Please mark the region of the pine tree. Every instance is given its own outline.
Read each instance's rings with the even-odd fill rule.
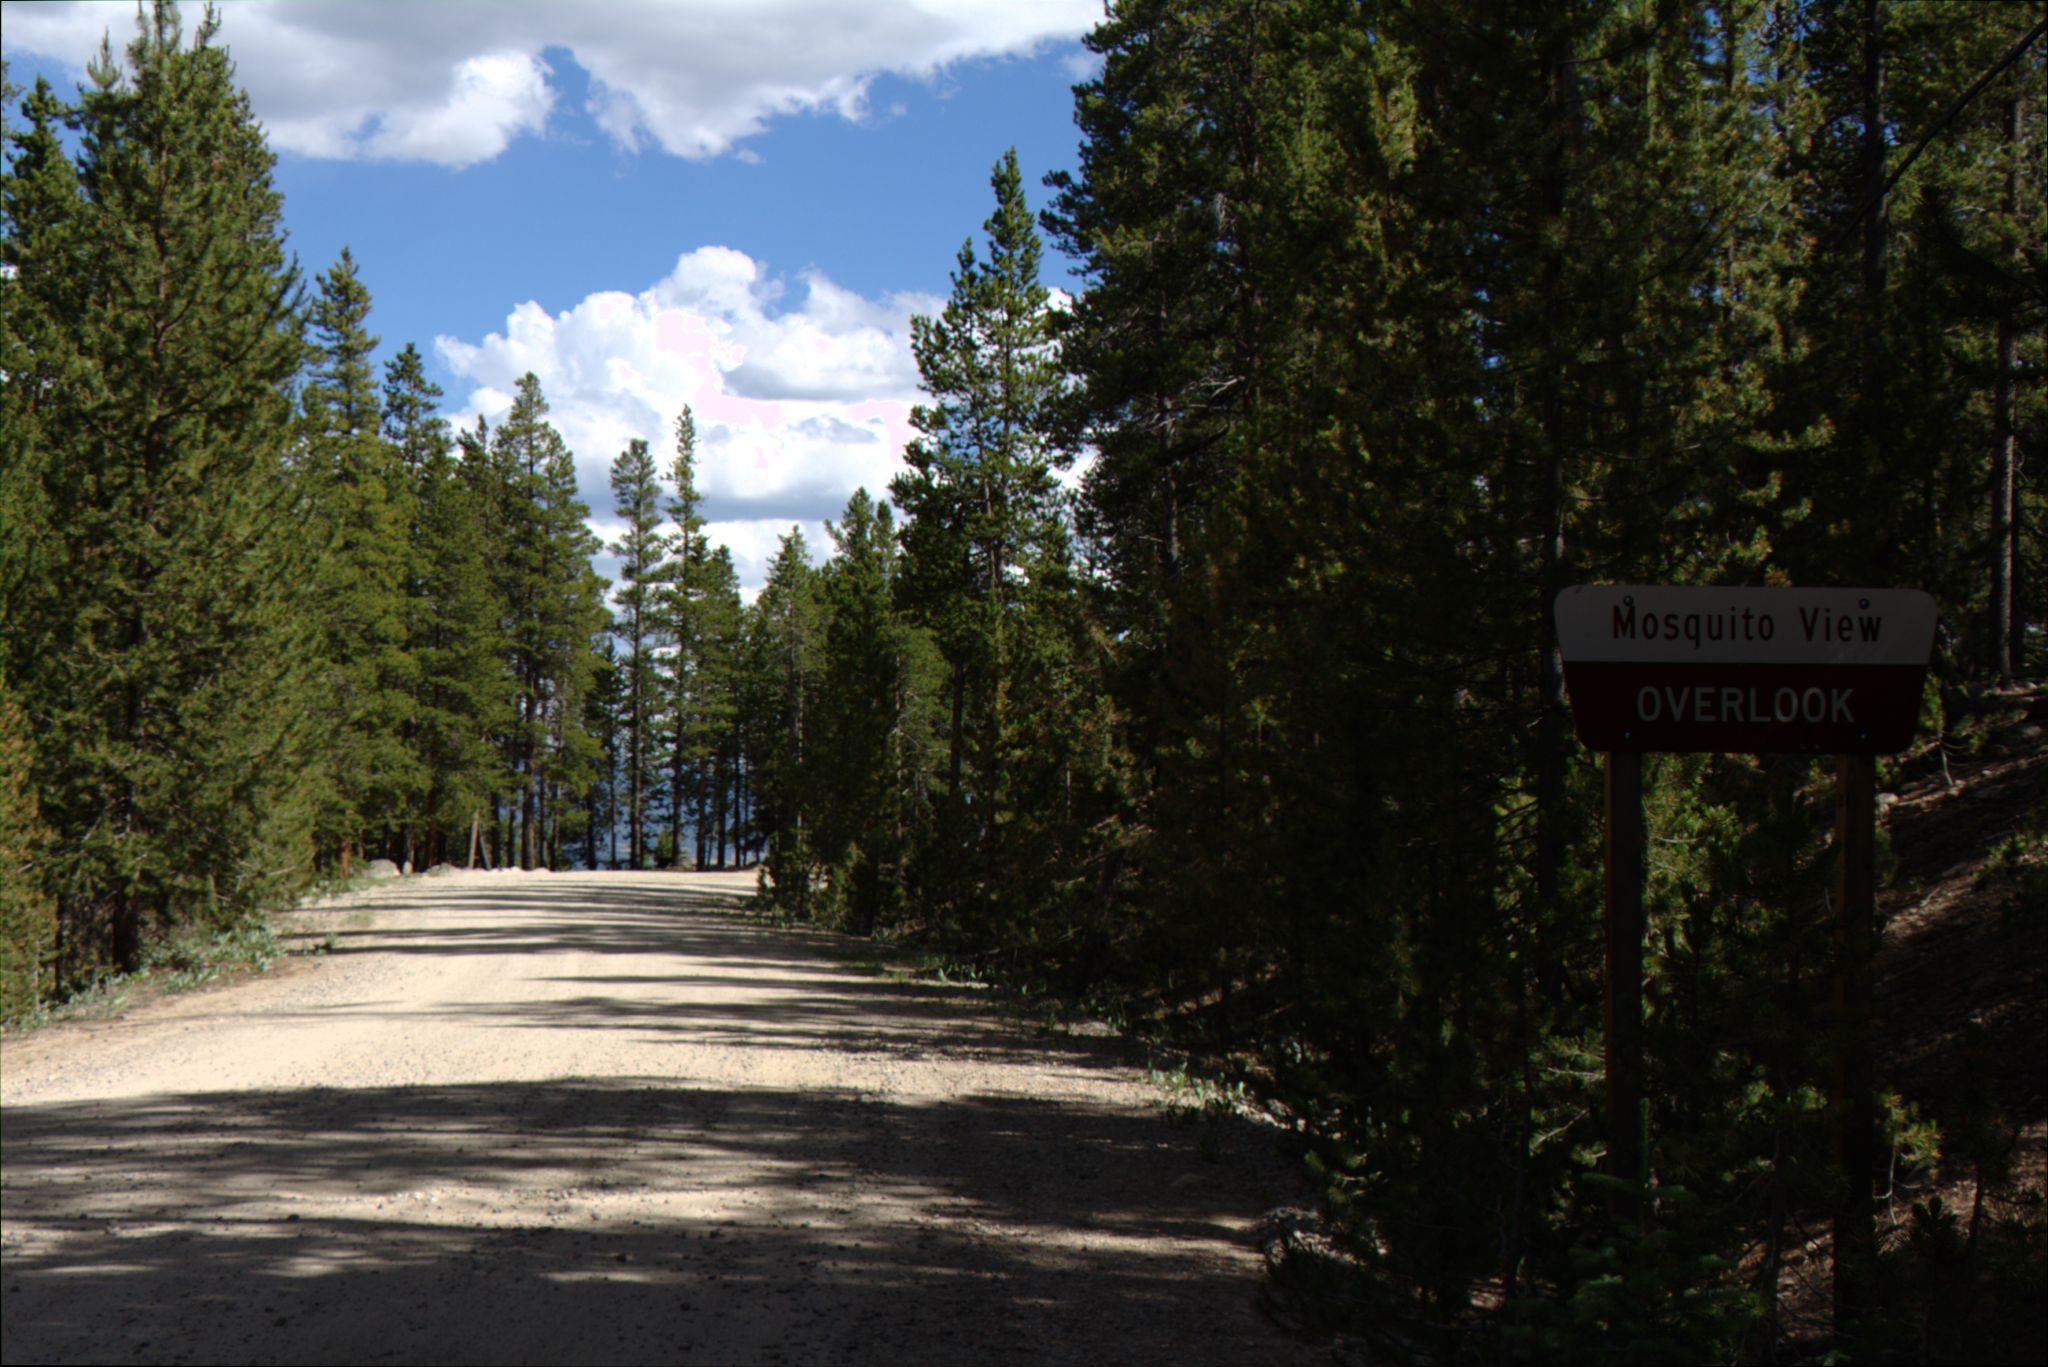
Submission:
[[[818,727],[819,687],[824,625],[817,570],[811,566],[801,529],[793,528],[781,541],[762,592],[749,614],[761,700],[761,731],[757,739],[767,852],[763,867],[763,884],[777,904],[798,917],[810,917],[821,871],[817,842],[818,777],[812,752]]]
[[[850,928],[863,934],[903,919],[911,842],[927,802],[936,719],[932,712],[938,664],[927,636],[901,619],[894,602],[899,556],[890,506],[875,503],[863,487],[851,496],[839,522],[826,524],[837,551],[821,575],[826,624],[819,705],[809,759],[817,802],[813,846],[818,866],[827,871],[830,908]]]
[[[616,514],[625,522],[625,531],[611,549],[620,557],[621,586],[616,599],[627,653],[622,664],[625,808],[630,868],[645,868],[647,803],[658,779],[654,749],[658,704],[655,661],[665,640],[660,597],[672,574],[661,533],[660,488],[646,441],[634,438],[612,463],[611,482]],[[688,473],[687,457],[678,456],[685,478]],[[682,513],[686,536],[691,512]]]
[[[586,527],[587,507],[577,498],[572,454],[546,419],[548,408],[536,376],[522,375],[510,413],[491,438],[492,460],[503,483],[502,592],[507,624],[508,663],[515,690],[515,723],[508,737],[508,766],[517,775],[518,860],[528,870],[547,859],[546,798],[551,785],[564,791],[581,791],[595,757],[582,724],[582,700],[590,687],[595,636],[604,625],[603,586],[588,563],[598,544]]]
[[[517,686],[511,663],[515,581],[509,538],[514,497],[514,473],[486,418],[480,413],[473,429],[457,432],[458,469],[475,527],[476,544],[485,570],[492,638],[503,686],[504,707],[489,719],[488,740],[494,753],[475,842],[488,867],[505,867],[515,856],[511,850],[517,834],[515,795],[518,789]]]
[[[1890,371],[1880,379],[1890,402],[1887,430],[1902,476],[1924,506],[1914,531],[1921,545],[1912,579],[1940,595],[1958,635],[1958,672],[2010,678],[2027,632],[2017,494],[2027,467],[2021,447],[2043,412],[2038,389],[2023,380],[2042,363],[2043,291],[2025,261],[2048,232],[2040,180],[2044,91],[2048,86],[2048,41],[2040,34],[2041,6],[1978,7],[1949,16],[1922,6],[1892,7],[1898,18],[1884,26],[1886,154]]]
[[[384,435],[405,474],[415,515],[410,540],[405,649],[415,668],[408,741],[425,773],[425,785],[411,809],[406,843],[423,851],[414,863],[470,859],[468,837],[492,791],[495,765],[489,742],[509,711],[509,692],[501,658],[501,642],[473,490],[455,459],[445,422],[434,411],[442,391],[426,379],[420,355],[409,343],[385,368]]]
[[[1490,1266],[1511,1284],[1546,1233],[1529,1213],[1571,1165],[1531,1117],[1583,1102],[1527,1085],[1540,1042],[1576,1039],[1594,1018],[1570,987],[1598,970],[1587,897],[1594,796],[1567,729],[1547,610],[1555,588],[1584,578],[1718,581],[1763,576],[1782,518],[1775,464],[1809,437],[1775,394],[1794,290],[1782,284],[1793,257],[1766,126],[1779,92],[1749,89],[1758,22],[1628,4],[1398,8],[1162,2],[1121,6],[1091,40],[1105,65],[1076,95],[1087,146],[1050,222],[1091,279],[1061,346],[1078,373],[1077,421],[1096,450],[1081,523],[1104,579],[1133,791],[1104,862],[1126,956],[1230,1038],[1274,1018],[1328,1052],[1296,1076],[1385,1173],[1390,1197],[1374,1211],[1391,1256],[1450,1306]],[[1108,788],[1125,781],[1114,753],[1099,770]],[[1513,1238],[1486,1223],[1510,1210]]]
[[[1320,198],[1304,185],[1269,185],[1271,100],[1298,82],[1299,68],[1267,55],[1288,11],[1225,3],[1125,5],[1087,39],[1105,61],[1099,77],[1076,88],[1076,117],[1084,136],[1080,177],[1058,176],[1047,227],[1084,268],[1089,284],[1060,340],[1076,379],[1072,421],[1099,453],[1087,473],[1079,523],[1106,586],[1100,609],[1121,643],[1110,682],[1126,716],[1122,740],[1138,763],[1137,786],[1123,820],[1150,836],[1131,852],[1129,886],[1115,889],[1135,952],[1199,993],[1215,975],[1230,980],[1240,941],[1259,934],[1265,907],[1246,908],[1247,845],[1257,837],[1255,815],[1240,811],[1240,796],[1260,785],[1238,767],[1252,753],[1244,714],[1251,705],[1236,670],[1254,612],[1238,562],[1248,536],[1239,497],[1257,430],[1245,415],[1263,391],[1254,376],[1261,357],[1282,355],[1302,311],[1265,306],[1286,293],[1262,273],[1285,260],[1274,243],[1253,240],[1251,228],[1288,219],[1262,209],[1276,191],[1306,209],[1301,226],[1335,241],[1338,226],[1316,216]],[[1373,52],[1324,54],[1333,67],[1361,60],[1361,85],[1371,82]],[[1306,115],[1295,126],[1321,132]]]
[[[666,510],[676,529],[667,536],[672,553],[671,570],[658,597],[660,630],[672,647],[663,675],[667,732],[665,748],[668,816],[666,843],[672,860],[681,861],[686,815],[692,804],[694,770],[702,758],[698,748],[700,681],[708,638],[699,608],[706,592],[703,577],[709,554],[702,535],[701,498],[696,486],[696,439],[694,415],[686,403],[676,419],[670,481],[673,493]],[[703,828],[698,822],[698,866],[703,864]]]
[[[46,577],[62,552],[51,539],[54,531],[37,473],[59,397],[91,379],[84,374],[68,385],[64,372],[88,369],[91,359],[74,344],[70,324],[83,310],[88,282],[75,259],[85,247],[79,235],[86,210],[73,166],[56,132],[70,112],[41,78],[22,108],[27,126],[4,136],[4,174],[0,174],[0,302],[0,514],[7,532],[0,540],[0,587],[14,627],[0,647],[16,646],[18,671],[35,652],[24,610],[30,586]],[[3,80],[2,110],[18,91]]]
[[[940,318],[914,318],[912,348],[930,403],[913,408],[912,424],[920,434],[904,453],[909,470],[892,481],[891,497],[904,516],[899,594],[916,621],[930,629],[951,672],[945,831],[937,864],[966,876],[946,900],[958,903],[972,895],[981,840],[1003,809],[1005,699],[1016,668],[1018,609],[1029,570],[1049,545],[1065,545],[1054,468],[1060,461],[1058,410],[1062,390],[1046,290],[1038,278],[1041,247],[1025,202],[1013,150],[998,162],[990,178],[997,205],[987,223],[989,260],[979,262],[971,239],[960,249],[949,303]]]
[[[209,18],[185,45],[174,6],[162,2],[140,15],[125,78],[104,43],[79,106],[75,199],[66,203],[40,119],[8,184],[9,342],[31,346],[34,391],[22,393],[8,359],[9,487],[25,490],[45,528],[33,574],[7,583],[9,673],[34,734],[41,815],[55,838],[51,872],[74,971],[100,957],[133,968],[153,927],[235,918],[304,876],[303,727],[308,651],[291,595],[304,574],[280,468],[291,414],[287,387],[300,362],[297,278],[285,257],[269,154]]]
[[[693,823],[696,867],[724,869],[729,847],[742,864],[748,836],[747,802],[743,791],[757,740],[772,733],[772,723],[757,731],[754,722],[762,713],[750,709],[747,650],[751,642],[750,617],[742,608],[737,576],[727,546],[711,547],[700,537],[693,546],[694,563],[686,571],[693,589],[690,707],[681,736],[692,767],[685,773]]]
[[[311,316],[313,363],[304,392],[300,472],[324,551],[316,572],[327,681],[329,738],[323,748],[330,788],[319,825],[324,839],[335,852],[344,877],[359,839],[381,845],[422,799],[429,781],[410,743],[419,670],[407,647],[410,538],[416,516],[413,488],[393,448],[383,438],[380,405],[371,358],[378,341],[364,329],[371,301],[346,247],[332,270],[320,277]]]

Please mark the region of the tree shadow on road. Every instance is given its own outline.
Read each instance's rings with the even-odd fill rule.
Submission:
[[[807,1050],[823,1047],[915,1058],[1041,1061],[1048,1056],[1100,1067],[1124,1065],[1133,1059],[1129,1043],[1115,1038],[1023,1033],[990,1008],[996,997],[980,986],[914,980],[851,967],[844,960],[871,947],[856,939],[827,932],[765,927],[734,916],[732,898],[593,889],[586,901],[555,890],[482,889],[385,904],[387,909],[423,913],[428,923],[335,932],[336,952],[417,955],[618,955],[666,959],[677,965],[672,973],[541,973],[538,982],[587,986],[590,991],[548,997],[395,1009],[392,1018],[526,1029],[603,1028],[674,1043]],[[483,923],[470,918],[509,911],[516,915]],[[308,1018],[277,1012],[280,1021]]]
[[[1244,1245],[1260,1202],[1241,1171],[1197,1158],[1191,1138],[1152,1113],[988,1095],[900,1105],[845,1092],[689,1088],[650,1080],[189,1094],[11,1107],[4,1113],[6,1360],[353,1360],[628,1361],[684,1358],[836,1360],[1085,1359],[1272,1360],[1302,1353],[1255,1316]]]

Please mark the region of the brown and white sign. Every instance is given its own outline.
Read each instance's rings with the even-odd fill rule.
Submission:
[[[1558,594],[1555,615],[1576,730],[1591,750],[1885,754],[1911,745],[1936,618],[1934,599],[1923,591],[1890,589],[1577,586]]]

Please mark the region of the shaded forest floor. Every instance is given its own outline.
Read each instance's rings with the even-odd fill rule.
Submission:
[[[1993,1104],[2025,1136],[2026,1161],[2038,1185],[2048,1133],[2048,1077],[2041,1054],[2048,1037],[2048,908],[2042,901],[2048,877],[2048,690],[2036,687],[1986,695],[1960,755],[1933,745],[1902,767],[1884,822],[1898,866],[1879,906],[1886,923],[1885,941],[1876,966],[1878,1057],[1892,1085],[1949,1133],[1959,1128],[1956,1066],[1971,1024],[1982,1026],[1989,1047]]]
[[[1902,1152],[1879,1178],[1878,1236],[1891,1270],[1893,1328],[1911,1336],[1896,1346],[1918,1361],[2048,1361],[2048,1063],[2048,687],[2034,684],[1955,697],[1948,739],[1924,748],[1899,767],[1881,820],[1897,865],[1879,901],[1885,934],[1875,967],[1875,1052],[1881,1084],[1939,1130],[1942,1149],[1933,1162],[1916,1165]],[[1824,1216],[1816,1214],[1786,1304],[1787,1324],[1816,1342],[1827,1321],[1832,1250]],[[2007,1171],[1978,1170],[1972,1145],[2003,1150]]]
[[[2043,1061],[2048,1038],[2048,685],[2024,684],[1951,695],[1948,734],[1882,770],[1878,817],[1891,862],[1878,896],[1883,933],[1875,969],[1874,1049],[1880,1089],[1895,1095],[1910,1134],[1878,1175],[1878,1226],[1887,1309],[1879,1343],[1856,1346],[1857,1360],[2048,1361],[2048,1068]],[[1338,1359],[1456,1359],[1485,1349],[1450,1325],[1416,1322],[1405,1330],[1378,1320],[1389,1300],[1361,1289],[1373,1274],[1340,1250],[1314,1212],[1302,1211],[1268,1230],[1267,1258],[1276,1273],[1268,1308],[1281,1322],[1332,1330]],[[1833,1351],[1831,1212],[1817,1208],[1793,1211],[1780,1289],[1776,1361],[1818,1360]],[[1186,1068],[1270,1082],[1251,1061],[1193,1049]],[[2007,1168],[1981,1172],[1970,1154],[1973,1140],[2005,1151]],[[1473,1304],[1483,1315],[1501,1306],[1502,1288],[1494,1284],[1473,1287]],[[1751,1285],[1762,1256],[1757,1244],[1734,1274]],[[1929,1154],[1926,1121],[1939,1134],[1939,1153]],[[1200,1037],[1201,1024],[1182,1019],[1183,1036]],[[1364,1326],[1355,1307],[1378,1306]]]

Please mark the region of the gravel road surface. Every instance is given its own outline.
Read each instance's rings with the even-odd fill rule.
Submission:
[[[901,979],[848,964],[858,942],[755,925],[733,913],[752,875],[466,873],[395,882],[286,918],[334,948],[235,986],[156,1001],[117,1021],[62,1024],[0,1046],[0,1204],[4,1218],[0,1352],[12,1362],[665,1362],[1304,1361],[1316,1354],[1259,1315],[1256,1228],[1266,1207],[1291,1197],[1286,1164],[1246,1125],[1208,1162],[1116,1040],[1032,1029],[975,989]]]

